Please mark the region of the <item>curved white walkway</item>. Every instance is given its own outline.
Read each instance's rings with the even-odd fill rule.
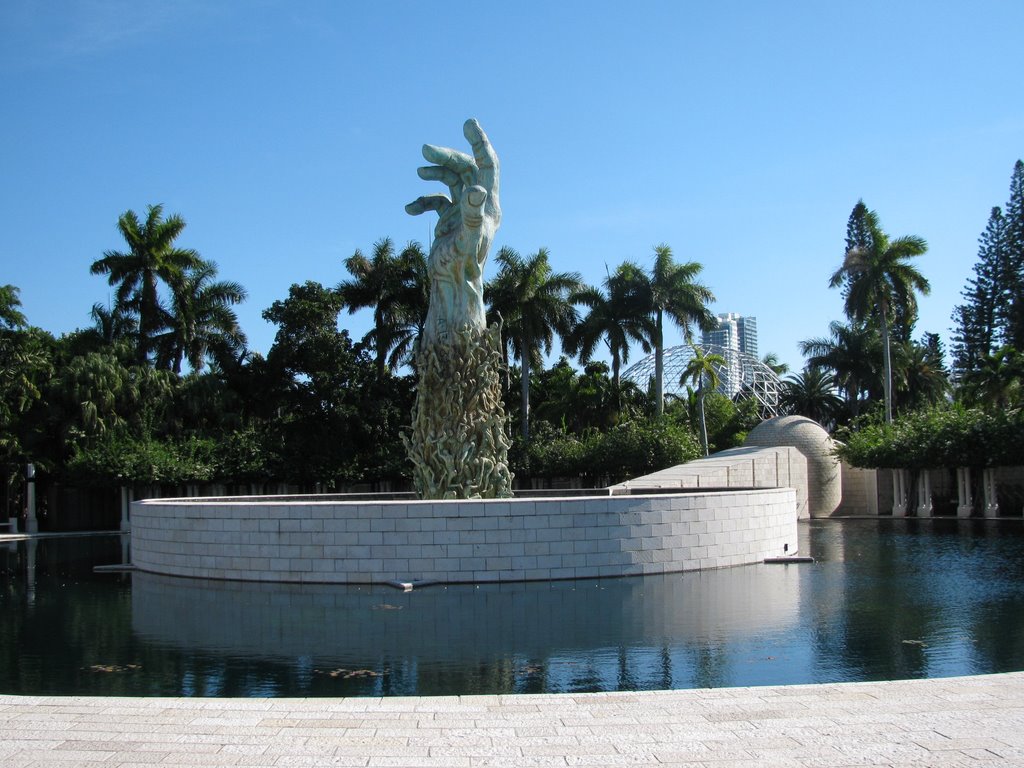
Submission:
[[[9,768],[72,766],[122,768],[133,766],[614,766],[642,764],[733,768],[739,766],[972,766],[1024,766],[1024,672],[987,676],[894,682],[608,694],[324,699],[157,699],[0,696],[0,767]]]

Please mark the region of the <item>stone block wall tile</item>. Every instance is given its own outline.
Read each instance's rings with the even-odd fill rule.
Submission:
[[[431,543],[437,545],[454,545],[460,543],[459,532],[455,531],[436,531],[432,533]]]
[[[511,542],[511,533],[507,530],[487,530],[485,532],[484,543],[493,545],[509,543]]]
[[[471,531],[461,531],[459,535],[459,542],[469,544],[482,544],[486,543],[486,531]]]
[[[382,514],[384,518],[398,520],[406,519],[409,517],[407,505],[402,503],[394,503],[382,506]]]
[[[533,543],[537,541],[537,533],[536,529],[517,529],[509,531],[512,542],[529,543]]]
[[[483,514],[488,516],[503,517],[509,517],[511,514],[511,503],[504,501],[487,503],[483,510]],[[468,514],[473,515],[480,514],[477,510],[470,508]],[[460,511],[462,510],[465,505],[460,505]]]
[[[521,543],[510,542],[497,545],[496,554],[501,557],[520,557],[525,556],[525,552],[524,545]]]

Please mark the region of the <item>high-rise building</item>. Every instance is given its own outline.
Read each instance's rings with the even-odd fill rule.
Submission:
[[[703,332],[701,344],[718,346],[736,354],[727,354],[727,372],[722,376],[721,391],[731,397],[740,391],[742,384],[742,367],[739,357],[739,353],[757,358],[757,326],[755,317],[746,317],[733,313],[717,314],[718,328]]]
[[[735,313],[717,314],[718,326],[715,330],[703,332],[702,343],[716,345],[754,357],[758,357],[758,347],[757,324],[755,317],[745,317]]]
[[[737,325],[739,332],[739,352],[753,357],[758,358],[758,345],[757,322],[755,317],[739,317],[737,320]]]

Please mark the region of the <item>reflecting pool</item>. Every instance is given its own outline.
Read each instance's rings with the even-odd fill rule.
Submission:
[[[148,574],[95,574],[93,566],[121,562],[125,541],[119,536],[60,538],[0,543],[0,693],[207,696],[352,696],[599,691],[734,686],[951,676],[1024,669],[1024,526],[1021,521],[891,520],[812,521],[801,525],[800,552],[817,558],[815,564],[747,566],[706,572],[607,580],[424,588],[407,594],[384,587],[309,586],[188,580]]]

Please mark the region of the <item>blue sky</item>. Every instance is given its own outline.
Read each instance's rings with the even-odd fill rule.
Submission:
[[[189,223],[178,243],[218,263],[222,278],[240,281],[251,295],[238,312],[253,349],[266,353],[275,332],[259,315],[294,283],[313,279],[332,286],[346,277],[342,259],[382,238],[428,240],[428,219],[404,214],[404,203],[437,188],[416,178],[422,142],[467,149],[460,130],[465,117],[478,117],[501,157],[503,222],[495,242],[529,254],[547,246],[556,270],[578,271],[593,284],[626,258],[649,264],[656,243],[669,243],[678,260],[698,260],[717,299],[713,309],[757,316],[761,347],[800,367],[799,340],[826,334],[829,321],[842,318],[840,295],[826,284],[841,261],[847,216],[859,197],[876,210],[887,233],[924,236],[931,247],[918,265],[932,283],[917,330],[949,334],[951,313],[976,259],[978,239],[992,206],[1005,204],[1013,163],[1024,154],[1024,102],[1020,98],[1024,2],[955,2],[566,2],[489,3],[80,0],[5,0],[0,6],[0,264],[0,282],[17,285],[30,322],[58,334],[89,324],[89,308],[110,295],[105,280],[87,271],[105,250],[123,248],[115,224],[122,212],[160,202]],[[369,328],[368,312],[341,319],[357,339]]]

